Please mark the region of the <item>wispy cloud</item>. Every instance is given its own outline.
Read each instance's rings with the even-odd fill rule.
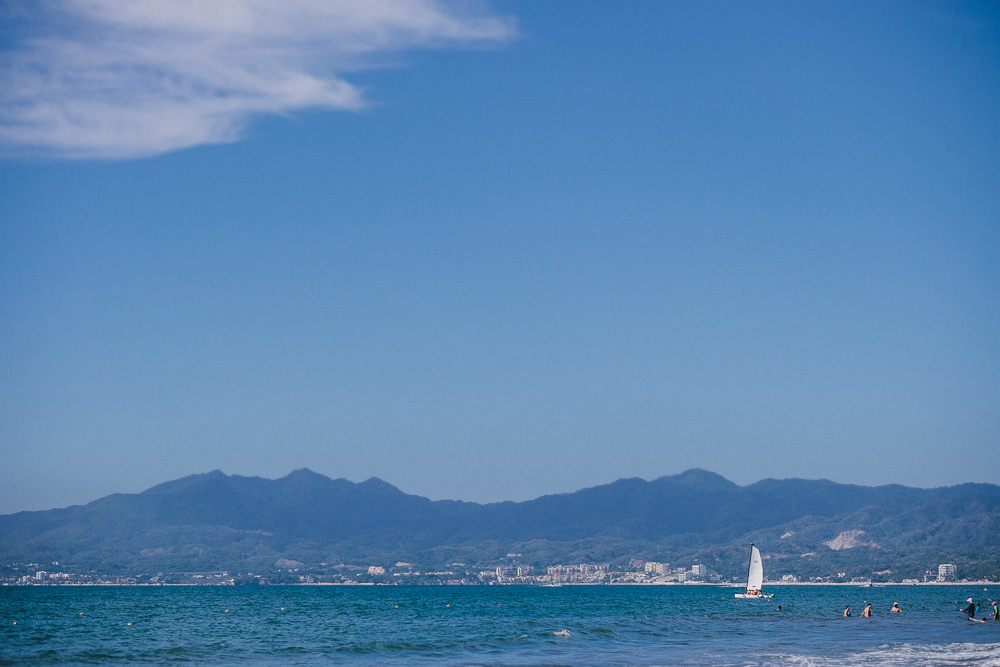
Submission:
[[[5,153],[38,153],[71,158],[135,158],[198,145],[225,143],[238,139],[253,115],[280,114],[308,108],[359,110],[366,105],[362,92],[344,76],[361,67],[373,66],[387,54],[408,49],[503,42],[516,36],[514,20],[490,13],[482,4],[458,4],[429,0],[49,0],[35,7],[22,4],[14,41],[0,52],[0,143]]]

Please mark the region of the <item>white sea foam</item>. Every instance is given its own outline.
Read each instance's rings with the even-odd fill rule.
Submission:
[[[791,655],[778,657],[773,661],[753,662],[758,665],[799,665],[811,667],[817,667],[861,665],[873,665],[917,667],[961,666],[990,667],[1000,667],[1000,643],[956,643],[943,645],[933,645],[905,644],[881,647],[856,653],[829,657],[802,655]]]

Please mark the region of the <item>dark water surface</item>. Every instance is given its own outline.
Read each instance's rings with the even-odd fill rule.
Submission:
[[[796,586],[772,587],[773,601],[735,601],[732,588],[701,586],[601,586],[546,588],[512,587],[12,587],[0,589],[0,664],[106,664],[159,663],[302,665],[332,664],[505,665],[1000,665],[1000,622],[972,623],[952,607],[970,597],[983,601],[1000,596],[1000,587],[964,586],[893,586],[869,588]],[[874,604],[874,618],[858,617],[866,599]],[[841,610],[849,603],[857,616],[843,619]],[[900,602],[903,614],[887,613],[893,602]]]

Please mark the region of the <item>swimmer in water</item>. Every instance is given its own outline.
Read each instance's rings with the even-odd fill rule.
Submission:
[[[850,605],[846,605],[843,615],[845,617],[850,617],[851,615],[850,609]]]
[[[861,615],[863,617],[871,617],[871,615],[872,603],[867,603]]]
[[[898,602],[894,602],[890,611],[893,613],[901,613],[901,609],[899,606]]]

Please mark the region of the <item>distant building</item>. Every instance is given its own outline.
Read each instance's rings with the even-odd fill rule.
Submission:
[[[940,582],[952,581],[956,579],[956,565],[948,563],[950,564],[939,564],[938,571],[937,581]]]
[[[644,565],[644,571],[648,573],[653,573],[662,575],[665,569],[663,563],[657,562],[646,562]]]
[[[692,566],[691,570],[691,574],[696,577],[702,577],[706,576],[707,572],[707,567],[701,564],[697,564]]]
[[[385,568],[381,566],[370,566],[368,569],[368,575],[385,575]]]

